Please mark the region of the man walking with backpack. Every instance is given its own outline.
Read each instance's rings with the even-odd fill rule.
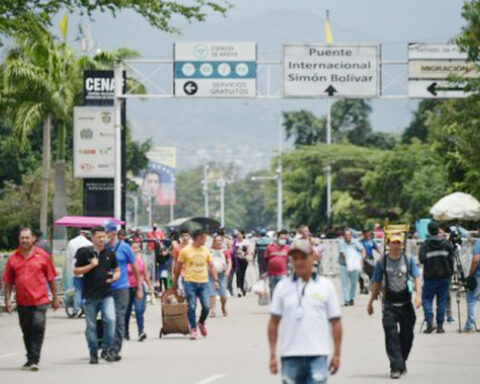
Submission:
[[[414,327],[416,319],[415,312],[411,299],[412,288],[410,279],[413,278],[416,293],[414,303],[416,308],[421,307],[421,290],[420,273],[414,262],[413,258],[406,256],[402,248],[402,236],[393,234],[389,241],[390,252],[384,255],[382,260],[377,261],[373,275],[371,297],[367,309],[369,316],[374,313],[373,302],[378,296],[383,286],[383,324],[387,353],[390,362],[391,378],[396,379],[407,372],[406,363],[412,346],[414,335]]]
[[[423,333],[431,334],[435,329],[433,322],[433,312],[432,303],[435,296],[437,303],[437,333],[444,333],[443,325],[445,316],[447,298],[450,285],[450,280],[453,273],[454,249],[451,243],[446,239],[439,235],[439,227],[437,223],[432,221],[428,225],[429,236],[422,245],[419,252],[419,261],[424,265],[423,272],[424,277],[423,296],[423,305],[427,327]]]

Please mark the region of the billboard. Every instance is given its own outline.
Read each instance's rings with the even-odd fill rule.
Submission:
[[[114,127],[113,114],[114,112],[112,107],[74,107],[74,178],[110,178],[114,177]]]
[[[152,203],[161,206],[168,206],[176,204],[176,147],[154,147],[147,155],[149,161],[147,169],[140,175],[142,179],[141,189],[143,204],[148,204],[149,198],[152,199]]]

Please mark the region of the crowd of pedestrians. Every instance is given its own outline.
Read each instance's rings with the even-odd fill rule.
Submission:
[[[275,374],[281,370],[283,381],[291,383],[326,382],[329,372],[333,374],[339,369],[342,333],[340,304],[333,283],[321,274],[324,249],[321,239],[313,237],[308,226],[301,225],[294,234],[283,230],[276,233],[261,231],[253,235],[238,230],[228,235],[222,228],[213,234],[198,229],[192,233],[187,229],[170,233],[168,237],[156,225],[145,236],[139,231],[125,232],[109,221],[102,226],[80,230],[67,246],[67,268],[73,276],[74,293],[73,314],[85,313],[87,343],[91,364],[98,364],[100,358],[113,363],[121,360],[123,340],[130,340],[130,320],[134,310],[139,342],[146,339],[144,315],[148,297],[172,289],[185,296],[188,306],[189,337],[194,340],[200,335],[207,337],[207,319],[217,317],[217,299],[221,307],[221,315],[228,316],[227,303],[229,297],[246,297],[256,281],[264,281],[271,304],[268,334],[270,349],[270,371]],[[443,332],[452,277],[456,271],[455,258],[459,247],[450,241],[437,223],[431,222],[428,227],[429,236],[420,247],[417,264],[413,255],[407,255],[405,247],[406,233],[386,233],[377,225],[373,231],[366,229],[359,234],[350,229],[345,229],[339,241],[338,259],[343,306],[354,307],[359,281],[361,293],[370,293],[367,309],[368,314],[373,314],[375,301],[381,297],[383,327],[391,377],[396,380],[407,372],[406,362],[412,349],[416,319],[415,310],[423,306],[426,334]],[[46,322],[46,310],[51,301],[55,310],[59,305],[55,282],[56,271],[49,250],[30,228],[20,231],[19,247],[8,260],[4,273],[7,312],[12,312],[10,299],[15,286],[18,313],[28,360],[22,369],[38,370]],[[466,272],[468,317],[463,331],[475,331],[475,310],[480,291],[480,241],[476,242],[470,267]],[[436,297],[436,318],[432,307]],[[197,319],[197,301],[201,308]],[[280,351],[280,361],[277,357],[277,343]]]

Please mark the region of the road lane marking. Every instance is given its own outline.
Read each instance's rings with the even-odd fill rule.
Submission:
[[[18,355],[20,353],[16,352],[15,353],[11,353],[0,355],[0,358],[6,358]]]
[[[226,375],[222,373],[218,373],[220,374],[216,374],[205,379],[194,384],[209,384],[222,378]]]

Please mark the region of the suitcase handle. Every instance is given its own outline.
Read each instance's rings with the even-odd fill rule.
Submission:
[[[185,301],[185,297],[179,295],[177,291],[173,289],[167,289],[162,293],[161,298],[162,303],[166,302],[167,298],[172,295],[175,296],[178,302],[178,303],[182,303]]]

